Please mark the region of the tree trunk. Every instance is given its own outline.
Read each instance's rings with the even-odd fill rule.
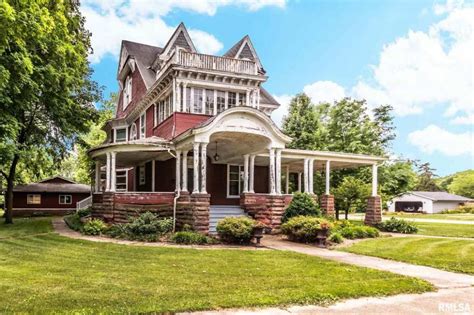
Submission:
[[[336,213],[336,220],[339,220],[339,211],[337,207],[335,211]]]
[[[12,224],[13,222],[13,192],[14,180],[16,172],[16,167],[19,159],[19,155],[15,154],[13,159],[7,179],[6,203],[5,214],[5,224]]]

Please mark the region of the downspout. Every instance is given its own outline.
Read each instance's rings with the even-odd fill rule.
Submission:
[[[176,191],[175,192],[175,196],[173,200],[173,226],[172,231],[174,234],[176,227],[176,215],[177,201],[180,197],[180,190]],[[167,150],[169,154],[175,158],[177,157],[172,153],[171,152],[169,148]]]

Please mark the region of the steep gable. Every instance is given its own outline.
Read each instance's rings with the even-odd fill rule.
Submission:
[[[180,23],[173,34],[170,39],[164,47],[161,55],[166,56],[170,54],[177,46],[181,47],[191,52],[197,52],[195,47],[184,24],[185,23]]]
[[[259,58],[253,45],[248,34],[230,48],[223,56],[226,57],[240,59],[248,59],[254,61],[257,65],[261,73],[265,73],[265,72]]]

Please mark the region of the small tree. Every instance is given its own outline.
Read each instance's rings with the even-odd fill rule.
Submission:
[[[293,197],[293,198],[288,207],[285,211],[282,217],[282,221],[283,223],[289,220],[290,218],[298,216],[320,216],[321,212],[319,206],[310,195],[306,193],[296,192]]]
[[[339,209],[343,209],[345,213],[345,218],[347,221],[349,211],[354,211],[361,210],[365,208],[366,201],[370,193],[370,185],[365,183],[359,179],[351,176],[347,176],[337,188],[333,190],[335,198],[336,210],[336,218],[339,219]]]

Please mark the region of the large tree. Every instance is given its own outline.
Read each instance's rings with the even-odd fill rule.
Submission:
[[[91,71],[87,58],[91,51],[90,34],[84,27],[84,19],[81,15],[78,0],[33,0],[23,1],[5,0],[0,2],[0,24],[2,28],[0,36],[0,173],[7,181],[5,223],[12,223],[13,188],[17,175],[17,165],[30,157],[30,153],[44,151],[57,163],[74,141],[77,134],[87,130],[89,121],[95,117],[96,113],[93,103],[99,100],[99,90],[96,83],[91,80]]]
[[[425,163],[417,164],[418,172],[418,182],[414,189],[414,190],[419,191],[440,191],[441,189],[438,185],[435,180],[437,176],[435,173],[436,169],[433,168],[429,165],[431,164],[427,162]]]

